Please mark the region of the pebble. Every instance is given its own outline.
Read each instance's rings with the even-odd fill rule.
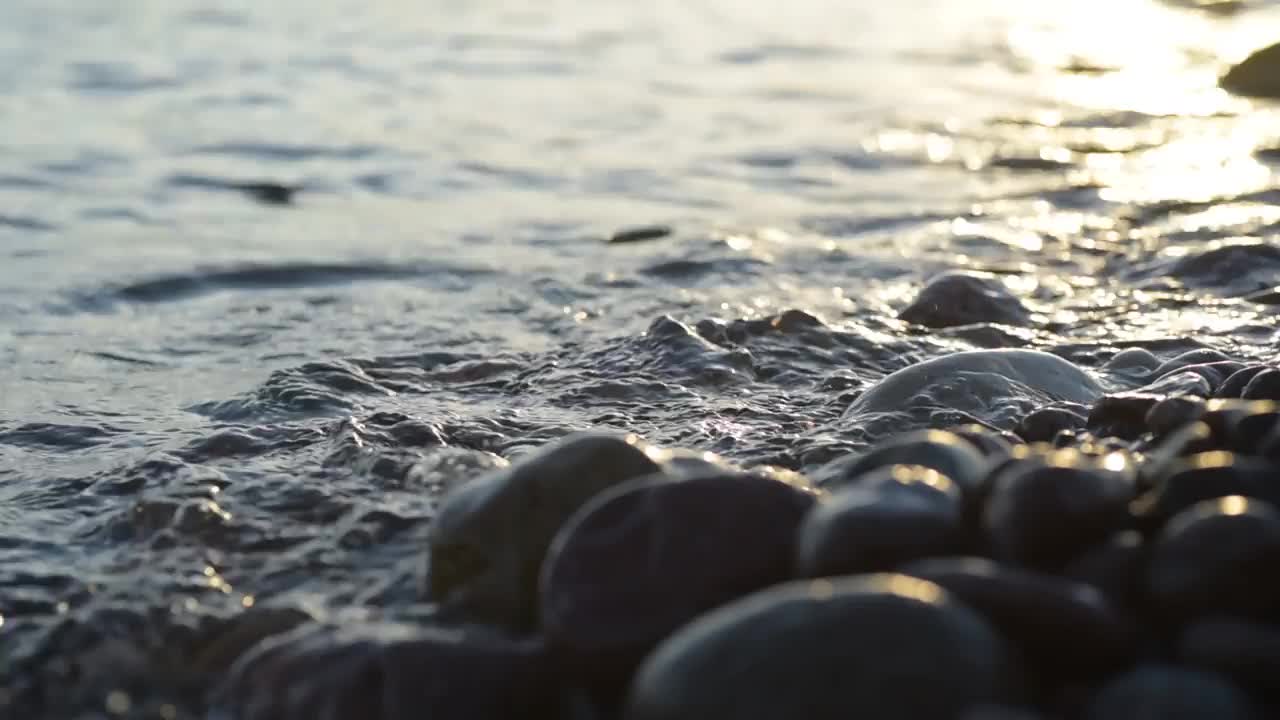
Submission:
[[[679,480],[639,480],[598,496],[570,519],[554,540],[541,580],[541,630],[555,649],[566,654],[577,665],[604,676],[627,675],[649,650],[671,632],[701,614],[749,592],[792,578],[797,528],[817,500],[813,491],[768,476],[748,473],[724,473]]]
[[[1221,78],[1220,83],[1223,88],[1233,93],[1246,96],[1280,98],[1280,42],[1253,52],[1244,60],[1234,66]]]
[[[1274,711],[1261,716],[1267,718],[1277,717],[1276,711],[1280,711],[1280,688],[1275,681],[1280,675],[1280,629],[1275,622],[1266,624],[1226,618],[1210,618],[1189,625],[1180,635],[1177,642],[1177,657],[1183,664],[1217,673],[1232,680],[1239,686],[1266,700]]]
[[[1031,314],[1019,298],[1012,293],[997,276],[987,273],[960,271],[947,271],[930,279],[911,303],[899,313],[899,319],[932,328],[942,328],[983,323],[993,323],[1018,326],[1029,325]]]
[[[1251,365],[1243,368],[1230,375],[1218,388],[1215,395],[1220,398],[1241,398],[1250,381],[1261,372],[1271,369],[1269,365]]]
[[[972,443],[951,432],[936,430],[925,430],[902,434],[891,440],[880,444],[865,453],[847,456],[834,461],[815,471],[814,476],[819,485],[827,489],[834,489],[858,484],[870,471],[899,464],[919,465],[941,473],[964,493],[972,492],[988,473],[989,463]]]
[[[1135,634],[1127,621],[1102,593],[1090,586],[1046,574],[1003,566],[982,558],[935,558],[901,566],[901,573],[936,583],[957,599],[982,614],[1027,659],[1033,685],[1042,687],[1072,679],[1097,677],[1119,668],[1130,660],[1135,650]]]
[[[1280,401],[1280,370],[1268,368],[1256,373],[1242,391],[1240,398],[1251,400],[1267,400]]]
[[[1083,716],[1085,720],[1260,720],[1249,697],[1225,678],[1213,673],[1175,666],[1149,664],[1140,666],[1113,679],[1101,687],[1090,700]]]
[[[1093,403],[1087,418],[1086,428],[1096,436],[1109,436],[1133,440],[1147,430],[1146,417],[1162,399],[1158,394],[1130,392],[1106,395]]]
[[[879,720],[957,720],[971,708],[1003,698],[1008,661],[1002,641],[984,620],[933,583],[899,575],[883,574],[787,583],[750,595],[699,618],[672,635],[649,656],[638,672],[624,718],[628,720],[706,720],[711,717],[744,720],[875,718]]]
[[[1027,442],[1050,442],[1060,432],[1064,430],[1074,431],[1085,427],[1087,409],[1082,406],[1072,406],[1068,407],[1049,407],[1036,410],[1022,418],[1013,432]]]
[[[1131,510],[1151,532],[1157,530],[1173,517],[1202,502],[1237,495],[1266,501],[1280,508],[1280,484],[1277,480],[1275,465],[1265,459],[1220,451],[1210,451],[1189,456],[1173,463],[1157,486],[1137,499]]]
[[[896,465],[873,470],[851,487],[837,493],[811,510],[799,530],[797,573],[804,577],[833,576],[891,570],[906,562],[922,558],[963,552],[962,499],[960,491],[945,475],[921,466]]]
[[[1262,502],[1237,495],[1199,503],[1173,517],[1155,541],[1146,577],[1146,588],[1154,609],[1172,623],[1184,623],[1207,617],[1271,618],[1280,620],[1280,575],[1275,571],[1280,565],[1280,511]]]
[[[1099,544],[1085,550],[1068,564],[1062,572],[1064,578],[1093,586],[1106,597],[1115,607],[1127,610],[1139,610],[1142,606],[1142,586],[1141,579],[1145,571],[1148,554],[1148,549],[1140,532],[1130,530],[1118,533]]]
[[[1164,435],[1180,427],[1197,421],[1204,415],[1207,410],[1206,402],[1200,398],[1192,396],[1174,396],[1157,401],[1148,411],[1143,420],[1145,428],[1158,435]]]
[[[663,467],[649,456],[649,447],[635,436],[580,434],[559,441],[498,472],[463,486],[446,497],[432,526],[429,540],[425,592],[427,597],[480,620],[514,628],[531,628],[537,615],[537,581],[546,551],[556,533],[575,511],[600,492],[632,479],[660,473]]]

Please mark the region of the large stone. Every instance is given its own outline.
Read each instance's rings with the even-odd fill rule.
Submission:
[[[1030,324],[1030,313],[1019,298],[1009,291],[997,276],[987,273],[960,271],[948,271],[931,278],[913,301],[898,314],[900,318],[909,322],[933,328],[941,328],[982,323],[991,323],[1020,326]]]

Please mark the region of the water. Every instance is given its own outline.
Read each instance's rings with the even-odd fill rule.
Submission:
[[[1280,35],[1275,3],[1234,3],[1235,14],[1136,0],[856,3],[827,0],[500,3],[234,3],[17,0],[0,9],[0,558],[0,707],[34,687],[82,687],[68,702],[103,708],[92,678],[151,671],[173,632],[254,603],[298,601],[329,608],[397,608],[412,600],[423,539],[440,487],[577,428],[634,430],[656,442],[715,450],[736,461],[805,469],[866,443],[840,416],[863,386],[912,362],[991,343],[1052,349],[1094,369],[1119,346],[1146,346],[1163,355],[1207,344],[1243,358],[1274,359],[1274,299],[1243,297],[1280,284],[1279,118],[1274,106],[1228,97],[1214,81],[1229,64]],[[923,331],[895,318],[929,275],[948,267],[995,271],[1035,312],[1031,327],[1001,332]],[[616,230],[668,224],[672,236],[636,244],[605,243]]]

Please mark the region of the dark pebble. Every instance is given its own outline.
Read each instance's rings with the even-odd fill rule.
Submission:
[[[901,569],[901,573],[935,582],[961,602],[975,609],[994,625],[1008,641],[1021,650],[1034,685],[1040,689],[1075,679],[1095,679],[1124,666],[1135,653],[1136,632],[1102,593],[1090,586],[1050,575],[1011,568],[977,558],[937,558],[906,564]]]
[[[295,186],[289,186],[272,182],[248,182],[246,183],[236,183],[231,186],[243,192],[259,202],[265,204],[284,205],[291,204],[299,188]]]
[[[1113,679],[1100,688],[1088,703],[1083,720],[1259,720],[1249,697],[1224,677],[1213,673],[1167,665],[1143,665]]]
[[[1159,396],[1180,395],[1190,395],[1205,398],[1212,397],[1214,388],[1213,379],[1205,374],[1189,368],[1165,375],[1138,390],[1141,393]]]
[[[1105,541],[1084,551],[1067,565],[1062,574],[1064,578],[1096,587],[1115,607],[1134,611],[1142,607],[1142,578],[1147,560],[1148,552],[1143,536],[1135,531],[1125,531],[1112,536]]]
[[[1147,590],[1152,604],[1168,621],[1183,623],[1210,616],[1280,619],[1280,541],[1280,512],[1268,504],[1237,495],[1197,504],[1172,518],[1153,546],[1147,574]]]
[[[814,475],[820,485],[828,489],[833,489],[854,485],[868,472],[883,467],[901,464],[917,465],[936,470],[947,477],[966,494],[976,489],[986,475],[988,463],[972,444],[953,433],[936,430],[923,430],[903,434],[877,445],[866,453],[841,458],[819,469]]]
[[[1192,396],[1175,396],[1158,401],[1150,408],[1144,418],[1143,423],[1148,430],[1159,435],[1163,435],[1183,426],[1199,420],[1207,410],[1206,402],[1200,398]]]
[[[936,471],[917,466],[898,465],[872,471],[856,486],[840,491],[810,511],[799,531],[797,573],[804,577],[831,576],[890,570],[903,563],[922,558],[962,552],[962,496],[950,480]]]
[[[1120,393],[1105,396],[1096,401],[1090,410],[1085,427],[1093,434],[1100,437],[1114,436],[1129,440],[1135,439],[1146,431],[1146,416],[1162,398],[1154,394],[1138,393]]]
[[[823,720],[874,718],[878,720],[945,720],[961,718],[969,708],[1001,699],[1008,664],[1001,640],[979,616],[932,583],[897,575],[867,575],[858,577],[788,583],[752,595],[695,620],[668,639],[643,663],[634,683],[625,720],[777,720],[784,717]]]
[[[995,477],[982,515],[982,527],[993,557],[999,560],[1036,569],[1054,571],[1089,547],[1129,527],[1128,506],[1135,494],[1133,479],[1119,472],[1110,472],[1092,468],[1073,451],[1064,450],[1064,465],[1052,465],[1031,461],[1010,465]]]
[[[1133,376],[1150,376],[1161,364],[1159,358],[1149,351],[1142,348],[1128,348],[1111,357],[1103,366],[1107,371],[1118,372]]]
[[[1275,709],[1280,709],[1280,648],[1280,628],[1275,624],[1262,624],[1224,618],[1210,618],[1192,624],[1183,631],[1178,640],[1178,658],[1183,664],[1219,673],[1260,697],[1266,698]],[[1275,718],[1276,714],[1265,714],[1265,718]]]
[[[1228,377],[1217,389],[1215,396],[1221,398],[1241,398],[1250,381],[1261,372],[1272,369],[1267,365],[1252,365],[1239,370]]]
[[[213,710],[239,720],[396,720],[427,715],[434,718],[466,718],[476,720],[503,720],[514,717],[549,717],[558,711],[558,684],[550,674],[545,650],[535,641],[511,641],[482,630],[449,630],[397,624],[359,624],[347,626],[311,625],[263,643],[238,662],[210,698]]]
[[[1223,362],[1231,362],[1231,358],[1222,352],[1207,348],[1203,348],[1182,353],[1169,360],[1165,361],[1153,370],[1152,377],[1157,378],[1171,374],[1175,372],[1184,370],[1192,366]]]
[[[650,226],[640,226],[621,230],[614,233],[607,241],[611,244],[622,244],[656,240],[668,237],[673,234],[673,228],[663,225],[654,225]]]
[[[1019,422],[1014,432],[1027,442],[1050,442],[1063,430],[1074,431],[1085,427],[1088,409],[1077,405],[1080,411],[1064,407],[1049,407],[1036,410],[1023,417]]]
[[[949,432],[972,444],[984,457],[996,459],[1007,457],[1012,451],[1013,447],[1022,443],[1022,439],[1013,433],[988,427],[977,423],[948,427],[945,432]]]
[[[930,279],[917,296],[899,315],[902,320],[932,328],[941,328],[984,323],[992,323],[1020,326],[1030,324],[1030,313],[1018,297],[1012,294],[998,277],[989,274],[960,271],[948,271]]]
[[[589,433],[571,436],[526,456],[510,467],[456,489],[446,497],[430,530],[425,591],[426,597],[481,621],[521,629],[531,628],[537,616],[538,576],[548,547],[556,533],[572,514],[598,493],[631,479],[661,473],[661,466],[650,457],[650,448],[636,437]]]
[[[1254,52],[1243,61],[1231,68],[1220,80],[1221,86],[1230,92],[1246,96],[1280,98],[1280,42]]]
[[[1268,368],[1254,375],[1241,393],[1241,398],[1248,400],[1265,400],[1280,401],[1280,370]]]
[[[679,481],[654,480],[633,482],[597,497],[576,514],[557,536],[551,548],[541,582],[541,629],[553,646],[573,659],[574,663],[602,676],[603,684],[626,675],[656,643],[684,623],[739,596],[792,577],[797,528],[816,500],[813,492],[761,475],[741,473],[699,476]]]
[[[1213,451],[1192,455],[1174,462],[1161,482],[1134,502],[1132,511],[1148,532],[1153,532],[1164,526],[1170,519],[1202,502],[1238,495],[1261,500],[1280,507],[1280,479],[1277,475],[1277,466],[1268,460],[1219,451]]]

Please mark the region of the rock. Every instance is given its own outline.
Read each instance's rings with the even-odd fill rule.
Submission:
[[[946,477],[964,493],[971,492],[984,478],[988,469],[988,462],[975,448],[973,444],[950,432],[935,430],[924,430],[902,434],[875,446],[865,453],[843,457],[828,464],[815,472],[814,476],[820,486],[829,490],[856,485],[873,470],[900,464],[916,465],[935,470]]]
[[[1084,720],[1262,720],[1255,715],[1251,700],[1241,690],[1217,674],[1173,666],[1148,664],[1140,666],[1109,681],[1093,695],[1084,714]]]
[[[1114,607],[1126,610],[1137,610],[1142,606],[1141,591],[1148,553],[1143,536],[1135,531],[1126,531],[1116,534],[1099,544],[1087,549],[1069,563],[1062,572],[1062,576],[1066,579],[1092,586],[1104,595]]]
[[[1257,97],[1280,98],[1280,42],[1254,52],[1244,60],[1230,69],[1220,80],[1221,86],[1230,92],[1240,95]]]
[[[1158,401],[1152,406],[1144,417],[1143,423],[1146,429],[1158,435],[1164,435],[1182,426],[1198,421],[1207,410],[1206,402],[1198,397],[1190,396],[1175,396]]]
[[[1241,393],[1241,398],[1248,400],[1265,400],[1280,401],[1280,370],[1268,368],[1254,375]]]
[[[982,619],[932,583],[897,575],[866,576],[788,583],[756,593],[697,619],[670,637],[649,656],[635,678],[625,720],[707,720],[712,717],[746,720],[875,718],[879,720],[943,720],[960,717],[971,707],[1001,699],[1007,664],[1002,642]]]
[[[1028,442],[1049,442],[1061,431],[1082,429],[1086,423],[1086,415],[1073,409],[1077,407],[1087,413],[1087,409],[1082,406],[1040,408],[1023,417],[1013,432]]]
[[[623,244],[641,242],[661,239],[672,235],[674,229],[665,225],[650,225],[646,226],[639,226],[620,230],[611,235],[608,241],[609,244]]]
[[[1006,457],[1010,454],[1014,446],[1022,443],[1022,439],[1013,433],[998,430],[974,423],[950,427],[945,430],[969,442],[985,457],[989,459],[996,459]]]
[[[342,626],[315,624],[265,642],[236,663],[225,680],[212,692],[210,716],[249,720],[410,720],[423,717],[483,720],[554,716],[559,700],[558,685],[543,650],[536,641],[513,641],[478,629],[446,629],[399,624],[379,623]]]
[[[1085,427],[1097,437],[1117,437],[1129,440],[1135,439],[1147,430],[1146,421],[1147,414],[1163,399],[1158,395],[1146,393],[1119,393],[1104,396],[1091,406]]]
[[[1172,518],[1154,544],[1146,578],[1146,588],[1153,606],[1170,622],[1183,623],[1211,616],[1227,616],[1249,619],[1275,617],[1280,606],[1280,575],[1274,571],[1280,564],[1280,512],[1263,502],[1232,496],[1200,503]]]
[[[901,573],[936,583],[961,602],[979,612],[1012,644],[1018,648],[1040,687],[1073,680],[1096,678],[1121,667],[1132,658],[1135,648],[1135,632],[1102,594],[1092,587],[1045,574],[1005,567],[979,558],[938,558],[909,563],[901,568]]]
[[[797,573],[803,577],[819,577],[892,570],[903,563],[936,555],[955,554],[963,551],[962,496],[958,488],[944,475],[920,466],[896,465],[871,471],[853,486],[837,493],[810,511],[799,530]]]
[[[993,323],[1021,326],[1030,324],[1030,313],[1018,297],[1012,294],[996,275],[985,273],[958,271],[947,271],[930,279],[914,300],[898,315],[901,320],[933,328],[942,328],[980,323]]]
[[[1132,512],[1149,531],[1153,532],[1164,526],[1171,518],[1203,502],[1238,495],[1256,499],[1280,508],[1280,480],[1277,476],[1277,466],[1268,460],[1219,451],[1196,454],[1174,462],[1165,475],[1152,490],[1142,495],[1133,505]]]
[[[1162,363],[1153,370],[1152,377],[1158,378],[1186,370],[1191,367],[1217,363],[1232,362],[1230,357],[1219,351],[1208,348],[1202,348],[1182,353]]]
[[[1013,464],[993,477],[992,489],[982,516],[982,527],[993,558],[1026,567],[1054,571],[1089,547],[1129,527],[1128,505],[1136,493],[1133,479],[1121,473],[1096,469],[1077,452],[1064,449],[1043,460]]]
[[[1160,359],[1148,350],[1141,348],[1128,348],[1111,357],[1103,366],[1104,370],[1114,373],[1119,373],[1131,376],[1150,376],[1161,364]]]
[[[431,529],[425,588],[426,597],[474,618],[514,628],[529,628],[537,617],[537,584],[541,566],[551,539],[572,514],[598,493],[632,479],[660,473],[662,467],[648,455],[649,447],[635,437],[579,433],[522,458],[516,464],[459,488],[447,496]]]
[[[1212,397],[1214,388],[1213,381],[1215,377],[1211,375],[1207,378],[1205,373],[1188,368],[1167,374],[1140,388],[1136,392],[1157,396],[1171,396],[1180,395],[1197,396],[1203,398]]]
[[[1213,618],[1196,622],[1185,629],[1178,638],[1177,647],[1178,660],[1187,665],[1223,675],[1242,687],[1268,699],[1273,705],[1280,704],[1280,690],[1275,679],[1280,676],[1280,629],[1274,624],[1264,624],[1224,618]],[[1265,714],[1260,717],[1274,718],[1275,714]]]
[[[905,413],[918,408],[941,407],[982,417],[994,408],[1016,400],[1030,407],[1057,401],[1091,404],[1104,393],[1102,386],[1084,370],[1055,355],[1033,350],[996,349],[958,352],[912,365],[890,374],[872,386],[852,403],[844,415],[848,419],[871,413]]]
[[[1215,396],[1221,398],[1241,398],[1245,389],[1253,378],[1260,373],[1271,368],[1267,365],[1251,365],[1239,370],[1228,377],[1216,390]]]
[[[541,629],[552,646],[605,685],[628,676],[647,652],[671,632],[701,614],[745,594],[790,578],[795,556],[795,536],[800,523],[816,501],[814,493],[766,476],[744,473],[720,474],[680,480],[639,480],[603,494],[584,506],[558,534],[549,553],[541,582]]]

